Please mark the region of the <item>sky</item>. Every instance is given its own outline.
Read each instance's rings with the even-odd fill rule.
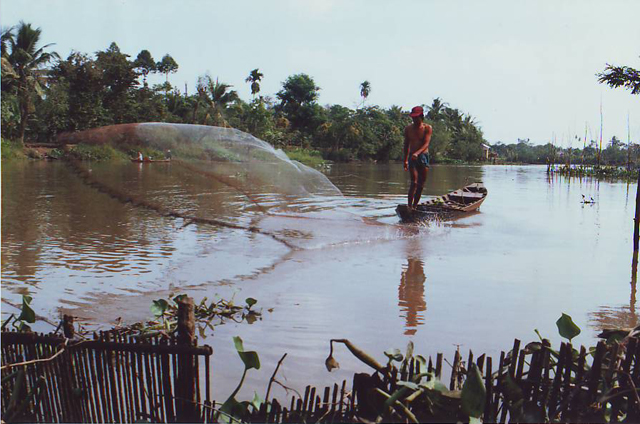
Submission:
[[[179,88],[193,94],[198,77],[207,74],[233,86],[245,101],[251,100],[250,87],[244,80],[256,67],[264,74],[260,94],[274,98],[288,76],[303,72],[311,76],[320,88],[320,104],[338,104],[355,109],[361,103],[359,84],[366,80],[372,85],[367,104],[387,108],[395,104],[406,110],[417,104],[431,104],[435,97],[474,117],[489,143],[513,143],[526,138],[536,145],[552,140],[562,147],[582,147],[576,136],[600,140],[600,104],[603,112],[602,131],[605,144],[613,135],[626,142],[630,131],[632,142],[640,143],[640,97],[622,88],[614,89],[598,83],[596,74],[603,71],[607,63],[640,69],[640,2],[636,0],[589,1],[459,0],[440,1],[418,0],[243,0],[223,1],[195,0],[0,0],[0,23],[4,29],[22,20],[42,29],[42,43],[56,43],[50,48],[66,58],[71,51],[91,53],[108,48],[112,41],[134,59],[141,50],[148,49],[157,61],[169,53],[180,67],[168,80]],[[162,83],[164,76],[155,76],[150,83]]]

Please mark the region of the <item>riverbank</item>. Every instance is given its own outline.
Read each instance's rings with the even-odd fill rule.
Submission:
[[[27,144],[23,146],[18,143],[2,139],[1,150],[1,160],[23,160],[27,159],[40,160],[54,160],[63,158],[66,153],[79,160],[104,161],[116,160],[121,161],[136,157],[139,151],[144,157],[153,158],[164,158],[166,153],[146,146],[136,146],[123,151],[108,145],[100,145],[80,144],[69,146],[64,148],[53,144],[46,145],[42,144]],[[323,158],[321,153],[316,150],[293,147],[282,149],[291,160],[295,160],[313,168],[321,167],[331,162]]]
[[[139,145],[128,145],[116,147],[108,144],[97,145],[80,143],[62,147],[54,143],[27,143],[23,146],[17,142],[2,139],[2,160],[21,159],[61,159],[68,151],[75,159],[93,161],[126,160],[137,156],[139,150],[144,156],[155,158],[164,157],[164,152],[149,146]],[[402,163],[402,161],[392,160],[383,161],[354,159],[347,156],[342,157],[315,149],[293,146],[286,146],[281,148],[291,160],[295,160],[313,168],[318,168],[335,163]],[[468,161],[444,157],[432,158],[432,164],[437,165],[538,165],[534,163],[513,162],[501,160],[479,161]],[[174,155],[179,158],[188,159],[198,159],[207,156],[202,149],[194,146],[182,146],[174,148]]]
[[[26,144],[22,146],[18,143],[2,139],[2,160],[41,159],[45,160],[54,159],[60,159],[66,154],[70,154],[74,158],[80,160],[101,161],[118,160],[123,161],[137,156],[138,150],[146,157],[164,157],[164,152],[149,147],[137,146],[122,151],[107,145],[100,145],[78,144],[64,148],[51,144],[47,145],[41,144]],[[368,160],[330,160],[323,158],[322,152],[310,148],[294,147],[284,147],[283,150],[289,158],[313,168],[320,168],[335,163],[376,163],[376,161]],[[492,163],[486,162],[467,162],[456,159],[443,158],[432,163],[439,165],[486,165]],[[189,157],[199,155],[192,151],[184,152]],[[180,150],[176,150],[176,156],[179,156]],[[389,161],[393,163],[401,163],[396,161]]]

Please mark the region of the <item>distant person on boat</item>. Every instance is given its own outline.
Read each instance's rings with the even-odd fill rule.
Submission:
[[[414,122],[405,128],[404,133],[404,169],[409,171],[411,180],[408,196],[408,206],[411,210],[418,205],[427,177],[430,159],[428,150],[433,130],[431,126],[423,122],[424,118],[424,111],[422,107],[418,106],[411,109],[410,116]]]
[[[144,159],[143,154],[139,151],[138,150],[138,154],[137,158],[139,161],[143,161]]]

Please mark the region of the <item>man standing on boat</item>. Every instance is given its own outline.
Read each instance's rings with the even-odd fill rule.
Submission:
[[[409,209],[413,209],[418,205],[427,177],[429,165],[429,155],[428,150],[433,130],[431,126],[423,122],[424,118],[424,111],[422,107],[418,106],[412,108],[410,116],[414,122],[405,128],[404,133],[404,169],[410,172],[411,182],[408,194],[408,205]]]

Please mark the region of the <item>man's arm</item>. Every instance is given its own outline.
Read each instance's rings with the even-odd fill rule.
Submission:
[[[425,134],[422,146],[414,153],[416,156],[425,152],[428,151],[429,146],[430,144],[432,133],[433,131],[431,126],[430,125],[426,125]]]

